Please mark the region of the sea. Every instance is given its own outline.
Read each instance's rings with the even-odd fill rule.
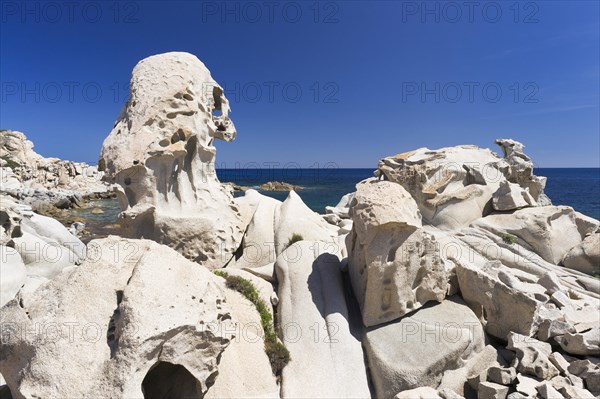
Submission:
[[[374,169],[331,169],[225,169],[217,170],[217,174],[221,182],[233,182],[239,185],[255,188],[268,181],[282,181],[303,187],[298,193],[308,207],[319,213],[324,213],[326,206],[335,206],[344,194],[355,191],[355,185],[362,180],[373,176]],[[534,171],[535,175],[548,177],[545,191],[554,205],[568,205],[578,211],[596,219],[600,219],[600,168],[539,168]],[[264,194],[283,201],[286,197],[288,192],[269,192],[258,190]]]
[[[356,169],[323,168],[319,169],[217,169],[217,175],[221,182],[231,182],[244,187],[254,188],[263,194],[284,201],[288,192],[273,192],[261,190],[258,186],[269,181],[281,181],[303,187],[297,192],[309,208],[318,213],[325,213],[325,206],[335,206],[344,194],[355,191],[355,185],[362,180],[373,176],[374,169]],[[600,220],[600,168],[539,168],[534,171],[535,175],[548,177],[545,191],[554,205],[567,205],[584,214]],[[117,217],[120,210],[116,199],[93,201],[90,207],[74,211],[73,215],[83,219],[95,237],[118,234]],[[92,213],[94,208],[100,208],[104,213]],[[244,194],[241,192],[235,192],[236,197]]]

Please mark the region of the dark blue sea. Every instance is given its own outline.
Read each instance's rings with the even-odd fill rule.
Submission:
[[[325,206],[335,206],[344,194],[355,191],[355,184],[362,180],[373,176],[373,169],[221,169],[216,171],[221,182],[233,182],[239,185],[258,189],[259,185],[271,181],[281,181],[305,187],[297,192],[310,208],[319,213],[324,213]],[[589,216],[600,219],[600,168],[580,169],[553,169],[545,168],[535,170],[535,175],[548,177],[545,191],[555,205],[568,205]],[[71,217],[63,221],[68,227],[74,220],[84,220],[89,235],[82,238],[85,242],[92,238],[102,237],[112,234],[120,234],[117,219],[120,210],[116,199],[94,201],[88,208],[74,209],[71,213]],[[259,190],[264,194],[284,201],[288,192],[270,192]],[[105,212],[98,214],[92,212],[96,206]],[[244,193],[235,193],[236,196]]]
[[[545,192],[555,205],[567,205],[572,207],[578,211],[596,219],[600,219],[600,168],[538,168],[534,173],[539,176],[543,176],[547,177],[547,182]]]
[[[217,175],[222,182],[233,182],[239,185],[256,188],[260,185],[269,181],[281,181],[305,187],[297,192],[307,205],[316,212],[323,213],[326,205],[334,206],[344,194],[355,191],[355,184],[366,178],[373,176],[374,169],[356,169],[322,168],[320,169],[223,169],[217,170]],[[540,168],[535,171],[535,175],[548,177],[545,191],[555,205],[571,205],[575,210],[600,220],[600,168]],[[264,194],[284,201],[288,192],[268,192],[259,190]]]

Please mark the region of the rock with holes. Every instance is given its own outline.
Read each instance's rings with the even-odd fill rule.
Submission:
[[[437,388],[445,371],[462,368],[475,355],[484,348],[484,334],[480,323],[474,313],[457,297],[451,297],[441,303],[425,307],[398,321],[369,329],[363,341],[377,398],[391,398],[398,392],[425,386]]]
[[[556,337],[556,341],[558,342],[565,352],[575,355],[583,355],[600,356],[600,323],[598,318],[587,331],[581,332],[569,331],[558,337]]]
[[[516,357],[518,361],[517,368],[518,371],[528,375],[534,376],[540,379],[549,380],[556,376],[560,373],[549,358],[552,352],[551,344],[542,342],[530,337],[515,333],[508,333],[508,343],[507,348],[516,352]]]
[[[215,382],[223,352],[235,333],[235,316],[226,300],[222,279],[166,247],[147,240],[128,240],[116,237],[89,242],[87,259],[77,268],[59,275],[19,301],[11,301],[0,311],[0,323],[3,328],[3,339],[0,345],[0,370],[15,397],[130,397],[140,398],[150,392],[159,397],[202,397]]]
[[[16,202],[10,197],[0,194],[0,245],[13,245],[13,238],[19,237],[22,235],[21,228],[22,213],[23,207]]]
[[[214,139],[230,141],[236,137],[236,130],[229,117],[230,108],[222,88],[214,81],[205,65],[192,54],[175,52],[156,55],[140,61],[133,70],[130,87],[130,96],[111,132],[103,144],[99,164],[100,169],[105,170],[107,179],[117,184],[117,192],[123,212],[119,218],[128,236],[148,238],[170,246],[185,256],[210,268],[222,267],[230,260],[240,243],[244,228],[241,215],[230,193],[219,183],[214,168],[216,151]]]
[[[275,265],[279,287],[278,319],[282,340],[290,352],[291,361],[282,371],[281,398],[366,398],[370,396],[360,339],[360,320],[358,315],[350,311],[345,291],[338,252],[332,249],[329,243],[303,240],[292,245],[279,255]]]
[[[467,145],[444,148],[436,150],[422,148],[382,159],[376,172],[376,176],[401,184],[415,199],[423,216],[423,221],[443,229],[451,229],[466,226],[473,221],[489,214],[494,210],[493,205],[507,209],[535,204],[538,198],[545,198],[543,191],[546,179],[532,175],[532,164],[519,164],[515,159],[520,155],[530,161],[522,152],[523,144],[510,140],[497,140],[505,153],[504,159],[489,150]],[[515,199],[507,198],[506,189],[511,187],[528,192],[531,196],[512,204]]]
[[[235,335],[221,357],[219,365],[219,371],[214,383],[204,397],[206,399],[239,398],[279,398],[279,387],[265,351],[261,319],[254,305],[239,293],[227,287],[225,292],[227,303],[231,308],[231,313],[235,320]],[[260,295],[269,307],[269,298],[264,298],[263,286],[266,282],[260,283],[259,279],[240,270],[228,270],[230,275],[235,274],[247,279],[251,279],[255,287],[259,287]]]
[[[372,326],[396,319],[419,308],[429,301],[442,301],[446,295],[447,277],[444,263],[439,256],[435,238],[421,229],[421,219],[416,203],[401,185],[392,182],[370,179],[357,184],[357,191],[350,205],[350,211],[353,221],[352,232],[345,238],[349,256],[349,269],[354,291],[361,307],[363,320],[366,326]]]

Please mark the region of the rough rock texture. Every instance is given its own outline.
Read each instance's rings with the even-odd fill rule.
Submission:
[[[486,380],[487,370],[492,367],[507,365],[506,362],[495,348],[489,344],[485,348],[467,360],[463,367],[457,369],[445,371],[438,389],[443,390],[448,389],[460,395],[464,395],[469,382],[475,381],[480,382]]]
[[[527,190],[516,184],[506,181],[502,181],[498,189],[493,195],[493,206],[496,211],[509,211],[531,206],[536,206],[536,203]]]
[[[508,343],[507,348],[516,352],[516,357],[518,361],[517,370],[522,373],[536,377],[543,380],[549,380],[558,375],[559,371],[550,360],[549,357],[552,352],[551,345],[526,336],[512,332],[508,334]]]
[[[473,225],[500,235],[507,233],[516,236],[520,241],[545,260],[553,264],[558,264],[569,250],[582,242],[586,235],[596,231],[599,225],[581,228],[577,221],[577,215],[571,207],[565,206],[543,206],[545,207],[527,208],[518,210],[511,214],[501,214],[491,215],[476,221]]]
[[[0,132],[0,191],[8,194],[37,209],[48,205],[60,208],[68,208],[81,205],[84,196],[108,196],[109,185],[101,181],[103,173],[99,172],[96,166],[75,162],[61,160],[57,158],[45,158],[33,150],[33,144],[22,132],[7,130]]]
[[[218,373],[214,384],[205,395],[204,399],[241,398],[279,398],[279,387],[276,381],[276,377],[272,374],[271,365],[265,351],[260,316],[255,310],[255,306],[240,294],[233,290],[229,289],[225,292],[226,302],[231,308],[236,321],[235,336],[231,338],[230,344],[224,351],[220,360]],[[249,277],[242,274],[245,279]]]
[[[591,275],[600,275],[600,233],[596,233],[589,235],[579,244],[571,248],[564,256],[561,262],[563,266]]]
[[[506,398],[507,394],[508,394],[509,388],[505,386],[491,382],[481,382],[478,387],[478,399],[502,399]]]
[[[386,181],[368,180],[358,184],[356,193],[350,204],[350,213],[353,219],[353,229],[346,239],[346,244],[349,254],[349,267],[353,288],[362,310],[363,320],[366,326],[372,326],[396,319],[419,308],[428,301],[442,301],[446,294],[447,277],[445,267],[437,251],[435,240],[421,229],[420,215],[413,199],[399,184]]]
[[[142,390],[159,396],[171,390],[171,396],[201,397],[215,381],[221,356],[230,341],[229,331],[234,330],[231,312],[218,279],[205,269],[185,259],[167,247],[145,240],[128,240],[112,237],[91,242],[86,261],[73,271],[63,273],[30,295],[9,303],[0,313],[0,319],[5,333],[0,351],[0,370],[15,397],[142,397]]]
[[[103,144],[99,164],[100,169],[106,171],[109,180],[118,184],[118,194],[122,210],[121,223],[130,237],[144,237],[172,247],[188,258],[210,268],[222,267],[230,260],[240,243],[244,227],[241,221],[241,215],[230,194],[218,181],[214,168],[216,150],[214,146],[214,139],[230,141],[236,137],[236,131],[229,117],[229,105],[221,87],[214,81],[208,69],[193,55],[186,53],[167,53],[147,58],[139,62],[133,70],[130,87],[130,96],[113,129]]]
[[[465,365],[466,361],[484,347],[484,334],[477,317],[458,297],[420,309],[412,315],[404,317],[399,321],[370,329],[366,334],[364,344],[377,397],[391,397],[398,392],[424,386],[437,387],[445,370],[457,369]]]
[[[529,336],[535,332],[540,322],[539,313],[542,303],[531,297],[508,286],[485,271],[466,264],[459,263],[456,270],[461,293],[464,300],[475,310],[478,315],[484,319],[487,333],[501,339],[505,339],[510,332],[516,332]]]
[[[533,164],[522,151],[523,145],[511,140],[497,140],[505,153],[505,159],[501,158],[489,150],[467,145],[431,150],[423,148],[389,157],[380,161],[375,176],[401,184],[414,198],[426,222],[445,230],[467,225],[473,221],[492,212],[492,198],[503,182],[517,183],[522,189],[528,191],[535,202],[542,198],[540,205],[549,204],[543,192],[546,179],[532,175]],[[496,201],[502,208],[506,202],[500,190]]]
[[[290,184],[290,183],[274,181],[275,182],[268,182],[261,185],[260,186],[261,189],[267,191],[295,191],[303,189],[303,187],[301,186]]]
[[[278,319],[283,341],[290,352],[291,362],[283,369],[281,393],[281,398],[361,398],[370,397],[360,340],[354,331],[345,296],[338,254],[326,252],[330,249],[330,243],[314,241],[301,241],[292,245],[279,256],[275,265],[279,284],[279,292]],[[390,397],[398,392],[394,391]]]
[[[504,158],[510,166],[508,177],[509,181],[516,183],[527,190],[532,195],[533,199],[540,202],[539,205],[549,205],[550,201],[543,192],[546,182],[546,178],[533,175],[533,171],[534,165],[532,160],[525,154],[523,150],[525,146],[520,142],[510,139],[499,139],[495,141],[501,148],[503,152]]]
[[[583,355],[600,356],[600,326],[596,325],[592,325],[589,329],[584,332],[568,331],[561,335],[557,336],[556,340],[560,345],[564,351],[574,355]]]

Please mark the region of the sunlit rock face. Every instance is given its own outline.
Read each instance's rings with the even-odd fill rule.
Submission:
[[[547,178],[533,175],[533,162],[523,151],[524,145],[511,139],[500,139],[495,142],[501,147],[504,157],[502,158],[492,151],[471,145],[465,145],[432,150],[424,148],[384,158],[379,163],[375,175],[380,178],[401,184],[415,200],[423,217],[424,222],[445,230],[451,230],[467,226],[476,219],[486,216],[496,211],[509,211],[529,207],[551,205],[550,201],[543,191]]]
[[[206,66],[196,57],[187,53],[172,52],[149,57],[139,62],[133,70],[130,86],[130,96],[108,137],[104,141],[99,162],[100,169],[106,171],[107,179],[115,184],[122,211],[120,221],[129,237],[152,239],[176,249],[186,257],[211,268],[221,267],[226,264],[239,245],[243,232],[241,217],[232,197],[218,181],[214,168],[216,150],[213,143],[215,139],[230,141],[236,138],[236,130],[229,117],[229,104],[223,93],[223,89],[215,82]]]

